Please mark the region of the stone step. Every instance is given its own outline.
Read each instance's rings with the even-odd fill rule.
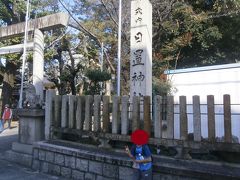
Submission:
[[[15,152],[26,154],[32,155],[33,147],[32,145],[20,143],[18,142],[13,142],[12,145],[12,150]]]
[[[2,158],[3,156],[3,160],[4,159],[11,162],[17,163],[17,164],[25,166],[31,168],[32,162],[32,155],[21,153],[10,150],[9,150],[5,152],[4,151]]]

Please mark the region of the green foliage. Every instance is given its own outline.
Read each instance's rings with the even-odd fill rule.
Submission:
[[[101,71],[100,69],[95,70],[91,69],[89,69],[86,73],[85,75],[89,78],[90,82],[88,85],[88,86],[85,90],[85,94],[93,95],[100,94],[100,93],[103,89],[100,84],[100,82],[104,82],[110,80],[111,78],[111,74],[105,71]]]
[[[94,70],[91,69],[87,71],[86,76],[92,81],[96,83],[99,82],[103,82],[111,79],[111,74],[107,73],[109,72],[98,70],[100,69]]]
[[[170,95],[175,92],[176,92],[176,89],[174,88],[169,80],[158,79],[154,77],[153,80],[153,87],[151,88],[153,88],[152,92],[153,90],[153,95],[158,95],[163,96]]]
[[[100,93],[102,89],[100,85],[101,84],[96,84],[92,85],[88,85],[88,88],[84,90],[84,94],[87,95],[96,95],[100,94]]]
[[[154,34],[153,41],[153,73],[155,77],[159,77],[160,72],[163,72],[164,69],[174,68],[181,68],[203,66],[238,62],[240,61],[239,54],[240,43],[239,39],[240,31],[240,21],[239,12],[240,2],[239,0],[233,1],[228,1],[216,0],[209,3],[206,1],[176,1],[171,4],[171,2],[166,0],[165,1],[153,0],[152,3],[156,4],[160,3],[162,5],[166,4],[165,9],[156,5],[154,6],[153,15],[153,30]],[[232,13],[238,10],[238,14]],[[164,15],[164,11],[169,13]],[[166,10],[171,9],[171,12]]]
[[[214,45],[215,41],[221,38],[220,34],[217,27],[213,25],[210,21],[202,20],[204,16],[203,13],[196,15],[191,5],[183,3],[177,3],[174,7],[172,14],[171,13],[172,18],[162,23],[162,28],[164,33],[161,33],[162,40],[160,44],[159,50],[163,57],[163,61],[177,61],[181,58],[185,58],[178,55],[183,52],[185,47],[191,48],[197,46],[202,49],[206,49]]]

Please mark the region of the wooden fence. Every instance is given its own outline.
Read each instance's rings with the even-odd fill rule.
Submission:
[[[199,149],[219,150],[236,152],[240,151],[240,144],[232,141],[231,108],[230,95],[224,95],[223,100],[224,134],[223,142],[218,142],[216,137],[214,101],[214,96],[210,95],[207,98],[207,119],[208,137],[203,139],[201,132],[201,105],[199,96],[193,96],[192,101],[192,109],[193,127],[192,138],[189,137],[187,103],[185,96],[180,96],[178,105],[179,127],[179,136],[177,139],[174,135],[176,132],[175,120],[176,114],[173,110],[177,108],[173,96],[168,96],[166,100],[166,104],[163,103],[163,99],[159,96],[154,96],[152,105],[150,96],[145,96],[142,101],[138,97],[134,97],[131,104],[128,96],[112,96],[114,97],[96,95],[90,96],[56,95],[54,90],[49,90],[46,94],[45,119],[45,133],[46,139],[52,139],[55,132],[83,135],[83,134],[109,140],[130,141],[130,135],[133,130],[140,128],[146,130],[151,137],[148,143],[156,145],[172,146]],[[163,113],[166,113],[166,119],[163,119]],[[240,113],[239,120],[240,122]]]

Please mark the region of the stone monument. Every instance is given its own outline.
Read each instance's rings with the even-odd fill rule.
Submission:
[[[40,95],[37,95],[35,86],[32,84],[25,84],[24,91],[25,96],[23,104],[23,107],[29,109],[37,109],[42,108],[43,103],[41,99]]]
[[[133,96],[152,96],[152,6],[149,0],[135,0],[131,2],[131,41],[130,46],[131,50],[130,71],[130,92],[131,100]]]

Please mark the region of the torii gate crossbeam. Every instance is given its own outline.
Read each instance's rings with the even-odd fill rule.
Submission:
[[[16,44],[18,45],[12,45],[5,47],[0,48],[0,55],[11,54],[15,53],[19,53],[23,51],[23,46],[25,45],[21,44]],[[28,42],[26,46],[27,50],[32,50],[34,45],[34,43],[32,42]]]
[[[36,29],[43,31],[51,30],[51,29],[64,27],[68,25],[69,15],[65,13],[58,13],[54,14],[31,20],[28,21],[28,32],[33,31]],[[0,28],[0,40],[10,38],[16,36],[23,35],[24,33],[25,22],[21,22],[21,23],[14,24],[9,26],[3,27]]]

